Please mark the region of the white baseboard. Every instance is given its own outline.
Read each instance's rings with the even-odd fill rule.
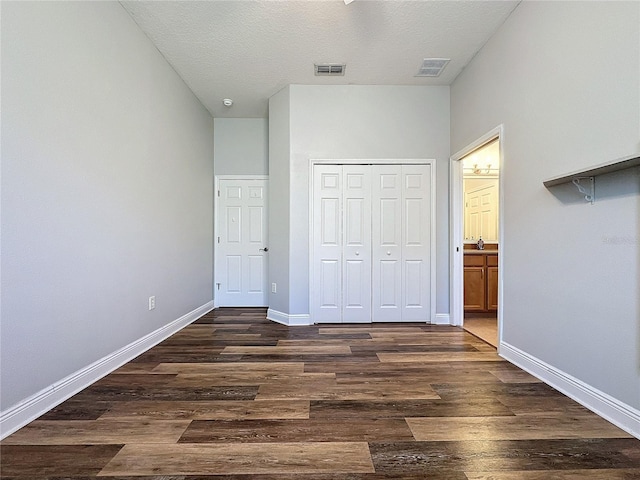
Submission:
[[[450,314],[446,313],[447,314],[436,314],[435,317],[434,322],[433,320],[432,324],[439,325],[451,325],[450,320]]]
[[[499,352],[500,356],[535,376],[592,411],[635,437],[640,439],[640,411],[626,404],[566,373],[548,364],[505,342],[501,342]]]
[[[288,326],[308,326],[314,324],[309,314],[288,314],[269,308],[267,312],[266,319]],[[444,325],[449,325],[449,314],[437,314],[435,317],[435,322],[431,322],[431,324]],[[353,322],[356,323],[371,324],[376,323],[370,321],[358,322]],[[415,320],[414,323],[424,323],[424,320]],[[326,322],[328,325],[334,322]]]
[[[309,314],[288,314],[269,308],[267,312],[267,319],[284,325],[291,326],[305,326],[312,325],[311,320]]]
[[[213,309],[213,302],[208,302],[181,317],[120,349],[77,371],[20,402],[4,411],[0,412],[0,439],[4,438],[37,418],[106,375],[143,353],[207,313]]]

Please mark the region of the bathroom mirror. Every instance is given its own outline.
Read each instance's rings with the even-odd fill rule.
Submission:
[[[486,243],[497,243],[499,236],[499,181],[500,165],[499,142],[495,140],[472,152],[463,159],[464,219],[464,243],[475,243],[481,238]]]

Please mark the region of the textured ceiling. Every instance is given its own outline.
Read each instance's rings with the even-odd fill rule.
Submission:
[[[471,0],[447,1],[356,0],[346,6],[343,0],[274,1],[209,1],[121,1],[125,8],[214,117],[266,117],[270,97],[288,84],[425,85],[449,85],[520,2]],[[423,59],[430,57],[452,58],[439,78],[415,77]],[[314,77],[314,63],[347,63],[346,74],[340,77]],[[222,105],[222,98],[233,98],[234,104],[230,109]]]

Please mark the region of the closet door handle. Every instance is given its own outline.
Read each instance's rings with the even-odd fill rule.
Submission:
[[[359,251],[356,251],[355,254],[357,256],[361,255],[360,254]]]
[[[389,251],[387,251],[386,254],[386,255],[390,256],[388,255],[391,255],[391,252]]]

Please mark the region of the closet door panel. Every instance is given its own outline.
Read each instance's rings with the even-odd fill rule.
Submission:
[[[314,258],[313,262],[314,290],[311,295],[314,320],[318,322],[342,322],[342,316],[342,179],[342,167],[332,165],[319,165],[314,168],[313,230],[314,234],[313,245]]]
[[[430,243],[431,221],[431,165],[403,165],[402,170],[402,199],[402,277],[403,281],[402,290],[402,320],[407,321],[431,321],[431,268],[430,257],[431,247]]]
[[[374,165],[372,169],[372,205],[374,214],[372,216],[372,298],[372,321],[379,322],[402,321],[402,315],[402,204],[402,167],[398,165]]]
[[[342,246],[343,254],[343,269],[342,273],[343,289],[342,321],[346,323],[371,322],[371,172],[371,166],[365,165],[343,165],[343,242]]]

